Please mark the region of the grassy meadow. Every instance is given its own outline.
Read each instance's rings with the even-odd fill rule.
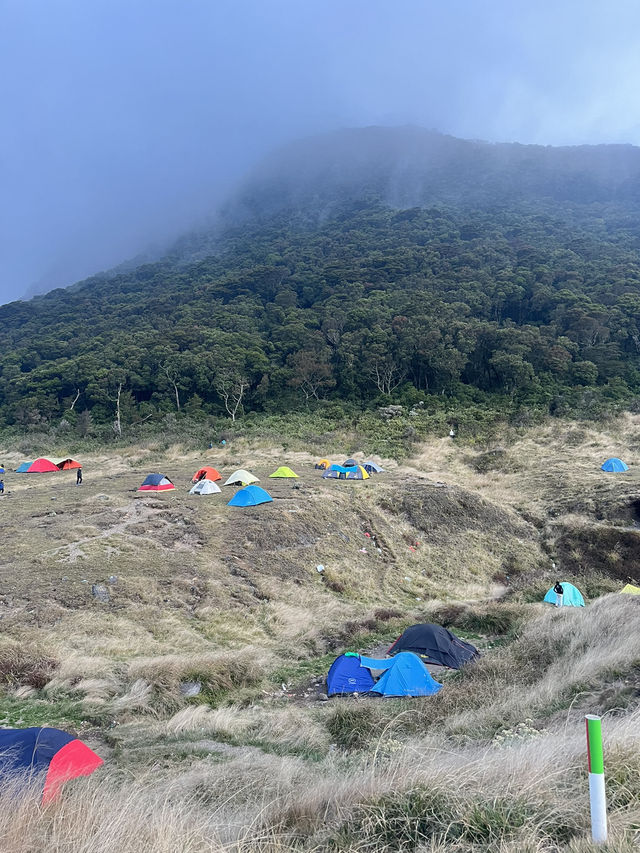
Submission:
[[[629,580],[640,583],[640,418],[628,415],[602,429],[561,421],[526,429],[506,429],[498,442],[465,446],[447,438],[423,441],[409,458],[374,456],[387,471],[364,482],[323,481],[303,443],[241,438],[212,450],[150,442],[81,454],[72,447],[51,447],[50,455],[72,454],[84,463],[84,484],[76,488],[75,471],[34,475],[10,473],[25,457],[13,446],[2,447],[6,492],[0,500],[3,552],[0,580],[0,720],[2,725],[53,725],[76,732],[106,760],[92,777],[69,784],[60,800],[42,810],[28,792],[0,791],[0,847],[1,851],[197,853],[222,850],[405,851],[590,851],[583,714],[603,713],[612,851],[633,851],[640,842],[640,599],[616,593]],[[325,699],[323,679],[333,658],[345,649],[381,655],[405,627],[421,620],[442,623],[481,648],[481,660],[460,672],[432,671],[445,688],[435,697],[409,700]],[[224,479],[238,467],[250,469],[275,498],[272,504],[238,510],[225,506],[235,489],[204,497],[187,495],[192,474],[205,463],[219,469]],[[556,578],[575,583],[589,600],[586,609],[555,610],[540,601]],[[148,472],[169,475],[177,490],[159,494],[135,492]],[[622,456],[632,468],[627,475],[604,474],[598,467],[610,455]],[[355,450],[336,437],[324,453],[340,463]],[[280,464],[292,466],[299,480],[268,480]],[[362,461],[370,447],[354,453]]]

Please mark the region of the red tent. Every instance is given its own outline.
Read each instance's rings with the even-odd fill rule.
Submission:
[[[80,463],[75,460],[68,458],[57,464],[58,469],[63,470],[76,469],[82,467]]]
[[[55,472],[59,471],[59,468],[47,458],[42,457],[35,460],[29,467],[27,472],[30,473]]]
[[[222,479],[220,473],[214,468],[208,466],[198,470],[193,477],[191,481],[195,483],[202,479],[207,479],[214,482]]]

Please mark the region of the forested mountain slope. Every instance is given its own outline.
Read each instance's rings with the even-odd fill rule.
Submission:
[[[392,397],[413,402],[432,394],[481,399],[491,393],[550,410],[561,408],[577,387],[622,400],[640,393],[640,150],[625,145],[558,149],[468,142],[420,130],[370,128],[299,143],[265,162],[227,207],[219,232],[185,237],[163,260],[121,273],[97,276],[73,287],[0,308],[4,344],[0,358],[0,413],[4,423],[30,425],[90,410],[97,422],[113,419],[113,398],[120,387],[122,407],[131,419],[152,417],[170,411],[285,411],[307,401],[331,397],[367,406]]]

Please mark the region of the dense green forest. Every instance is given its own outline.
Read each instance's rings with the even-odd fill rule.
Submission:
[[[319,167],[304,177],[286,174],[287,158],[264,179],[248,183],[215,235],[192,235],[159,261],[124,272],[100,275],[72,287],[0,308],[4,345],[0,358],[0,424],[36,428],[64,419],[83,436],[95,425],[159,420],[169,412],[238,416],[251,411],[281,413],[302,407],[353,406],[361,409],[395,402],[427,405],[436,398],[532,408],[553,414],[570,414],[575,405],[598,407],[603,400],[630,402],[640,393],[640,203],[636,202],[637,149],[603,147],[606,182],[592,175],[598,149],[574,149],[587,165],[576,171],[565,148],[549,168],[550,150],[516,146],[518,156],[487,163],[487,151],[477,144],[437,137],[440,148],[456,152],[430,181],[403,166],[402,174],[378,152],[374,166],[361,159],[359,172],[343,162],[339,175]],[[533,182],[538,155],[540,179]]]

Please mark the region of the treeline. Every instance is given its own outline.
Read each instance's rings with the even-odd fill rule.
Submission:
[[[235,416],[252,411],[281,413],[329,399],[366,407],[397,401],[412,404],[436,395],[481,402],[486,396],[562,414],[577,387],[624,401],[640,393],[640,272],[637,217],[612,204],[558,207],[541,203],[472,211],[446,206],[396,211],[375,200],[341,204],[321,225],[284,212],[267,222],[228,229],[216,254],[192,264],[175,255],[125,274],[96,277],[72,288],[0,308],[4,344],[0,357],[0,424],[31,428],[66,420],[83,436],[96,424],[113,424],[117,434],[129,423],[158,419],[170,412]]]

